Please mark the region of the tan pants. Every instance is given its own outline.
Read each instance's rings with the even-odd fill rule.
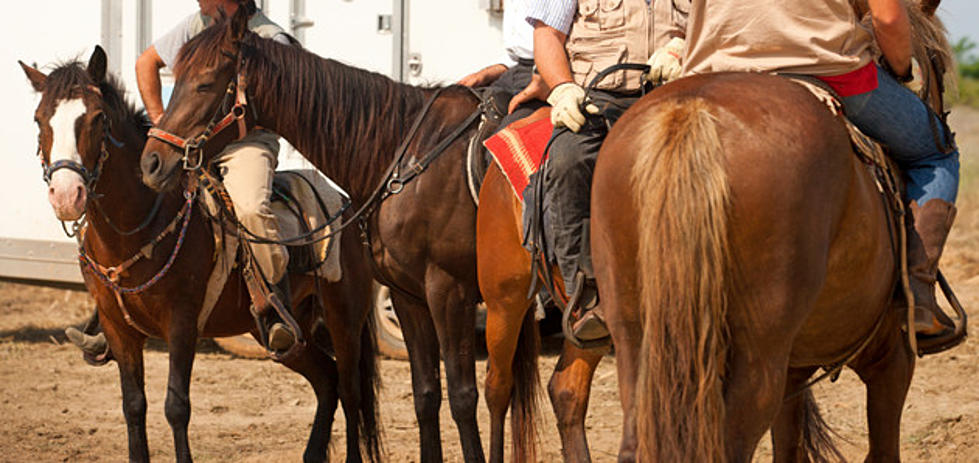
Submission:
[[[251,232],[258,236],[274,240],[280,239],[277,220],[272,211],[270,201],[274,171],[276,166],[279,147],[277,135],[266,131],[254,131],[240,141],[228,145],[215,159],[225,187],[232,200],[238,220]],[[288,262],[288,254],[285,246],[269,244],[251,244],[251,248],[261,270],[269,282],[276,283],[285,276]]]

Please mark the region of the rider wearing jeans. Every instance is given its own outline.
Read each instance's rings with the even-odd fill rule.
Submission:
[[[225,188],[232,200],[237,218],[250,232],[271,240],[279,240],[278,223],[271,209],[270,199],[279,146],[277,135],[265,130],[252,130],[240,140],[230,144],[213,159]],[[173,67],[182,46],[218,18],[220,8],[229,16],[234,14],[239,6],[239,0],[199,0],[200,11],[191,15],[157,40],[141,54],[136,63],[137,83],[150,120],[156,125],[164,114],[159,70],[164,66]],[[287,272],[288,254],[285,246],[274,244],[248,244],[266,281],[273,283],[284,305],[290,304]],[[294,41],[282,29],[257,10],[253,1],[242,2],[240,7],[252,10],[248,26],[250,30],[265,38],[291,45]],[[286,351],[295,343],[295,334],[270,311],[264,322],[267,328],[267,347],[274,351]]]
[[[905,174],[908,198],[914,221],[908,244],[909,271],[916,304],[916,331],[920,339],[939,339],[950,332],[950,328],[939,323],[933,314],[939,311],[934,292],[938,262],[954,218],[959,176],[958,152],[939,119],[915,93],[921,86],[920,68],[911,55],[911,26],[902,0],[868,0],[873,32],[862,26],[849,0],[786,0],[779,2],[748,0],[733,2],[717,0],[694,0],[689,11],[689,25],[685,32],[677,35],[682,51],[672,65],[676,66],[682,60],[682,74],[731,71],[799,73],[812,75],[825,81],[842,97],[846,115],[859,129],[884,145]],[[883,55],[878,66],[873,60],[872,45],[875,38]]]

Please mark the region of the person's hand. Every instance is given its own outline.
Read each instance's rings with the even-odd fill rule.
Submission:
[[[681,64],[681,57],[685,48],[685,39],[674,37],[665,45],[654,52],[647,62],[650,67],[650,71],[646,75],[647,81],[655,84],[660,83],[664,83],[679,77],[682,69]]]
[[[584,100],[585,94],[585,90],[578,84],[571,82],[565,82],[555,87],[548,96],[547,101],[552,107],[550,115],[551,121],[555,128],[562,127],[566,127],[574,132],[578,132],[585,121],[585,115],[581,112],[580,107]],[[597,106],[590,104],[584,109],[591,114],[595,114],[599,111]]]
[[[519,105],[536,99],[537,100],[545,101],[550,90],[542,78],[539,74],[533,74],[530,83],[522,90],[511,99],[508,108],[508,114],[512,113]]]
[[[500,77],[508,68],[502,64],[494,64],[464,77],[457,82],[460,85],[471,87],[476,87],[488,85]]]
[[[917,60],[913,56],[911,59],[910,66],[911,80],[901,83],[907,88],[916,94],[918,94],[922,89],[924,84],[921,67]]]

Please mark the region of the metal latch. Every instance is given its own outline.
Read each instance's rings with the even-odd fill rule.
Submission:
[[[291,19],[291,24],[293,32],[298,29],[312,27],[315,23],[314,21],[304,16],[293,16]]]
[[[408,55],[407,65],[411,76],[416,77],[420,75],[422,70],[422,59],[420,53],[412,53]]]

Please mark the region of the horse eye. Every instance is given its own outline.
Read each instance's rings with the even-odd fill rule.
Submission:
[[[200,93],[209,91],[212,87],[212,83],[204,83],[199,85],[198,85],[196,90]]]

